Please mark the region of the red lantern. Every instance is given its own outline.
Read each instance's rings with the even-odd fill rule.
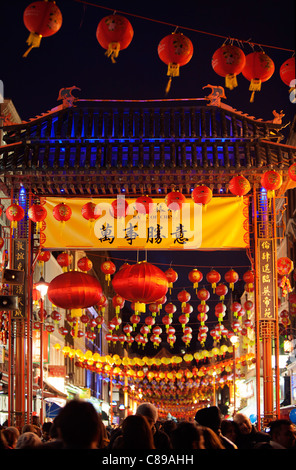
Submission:
[[[153,203],[153,199],[147,196],[141,196],[137,198],[135,202],[135,207],[139,214],[144,214],[146,215],[150,213],[153,209],[154,204]]]
[[[261,83],[266,81],[270,79],[274,72],[275,68],[274,63],[270,57],[262,51],[258,51],[250,53],[246,57],[246,62],[244,67],[242,73],[245,78],[250,81],[250,85],[249,90],[252,91],[250,102],[254,102],[254,93],[261,90]]]
[[[177,297],[180,302],[181,302],[181,306],[182,308],[185,307],[186,303],[191,299],[191,295],[187,291],[183,289],[183,290],[178,293]]]
[[[126,324],[123,328],[123,330],[127,337],[129,337],[132,331],[133,331],[133,327],[129,324]]]
[[[295,293],[290,293],[289,296],[289,301],[290,305],[294,308],[296,307],[296,293],[294,292]]]
[[[275,195],[275,190],[277,190],[281,187],[282,183],[282,176],[277,171],[273,170],[268,170],[262,175],[261,180],[261,184],[267,191],[267,197],[274,197]]]
[[[216,50],[212,57],[212,66],[215,72],[219,75],[225,78],[225,86],[231,90],[237,86],[237,80],[236,76],[241,73],[244,67],[246,62],[246,58],[244,52],[238,47],[231,44],[224,44],[217,50]]]
[[[55,330],[54,326],[52,325],[46,325],[46,331],[50,334],[54,332]]]
[[[199,185],[194,188],[191,194],[192,200],[193,198],[194,203],[198,204],[207,205],[212,199],[212,190],[208,187],[204,185]]]
[[[201,304],[205,304],[206,300],[208,300],[210,298],[210,294],[208,290],[205,288],[200,288],[197,293],[197,297],[201,300]]]
[[[64,223],[70,219],[72,214],[72,211],[70,207],[64,203],[59,203],[61,204],[57,204],[53,209],[53,215],[56,220],[62,223]]]
[[[118,337],[119,340],[122,346],[123,346],[124,342],[128,341],[127,340],[127,336],[124,334],[120,334]]]
[[[217,283],[221,280],[221,276],[216,270],[212,269],[211,271],[207,273],[206,278],[209,283],[210,283],[212,288],[214,293],[216,288]]]
[[[6,216],[11,223],[11,226],[12,230],[16,228],[17,226],[17,222],[21,221],[24,217],[25,213],[23,208],[16,203],[11,204],[6,210]]]
[[[66,269],[71,265],[73,258],[73,256],[65,252],[63,252],[57,256],[57,262],[64,272],[68,270]]]
[[[253,271],[249,270],[248,271],[247,270],[245,274],[244,272],[243,278],[244,282],[248,285],[249,285],[253,286],[255,279]]]
[[[185,326],[188,322],[189,320],[187,316],[188,315],[183,314],[179,316],[179,322],[181,323],[182,327],[183,331],[185,327]]]
[[[105,54],[110,57],[112,62],[115,63],[115,58],[117,58],[119,54],[120,50],[126,49],[130,44],[133,38],[134,32],[131,24],[128,19],[124,17],[119,15],[114,14],[104,17],[99,23],[96,32],[96,37],[98,41],[102,48],[106,49]]]
[[[112,298],[112,302],[115,309],[116,316],[118,316],[120,312],[120,310],[124,307],[125,301],[125,299],[121,296],[117,294]]]
[[[92,269],[93,265],[92,261],[88,258],[86,256],[81,258],[80,258],[77,263],[77,266],[81,271],[86,272],[90,271]]]
[[[37,257],[38,262],[42,263],[47,262],[49,261],[51,254],[49,251],[40,251]]]
[[[281,66],[279,71],[281,80],[288,86],[291,88],[295,88],[295,56],[293,56],[285,61]]]
[[[232,268],[228,271],[227,271],[224,277],[226,282],[228,282],[232,291],[234,288],[234,283],[235,283],[239,280],[239,276],[237,272],[235,272]]]
[[[170,317],[172,318],[174,313],[176,312],[177,308],[173,303],[170,302],[166,304],[164,308],[166,312],[169,316]]]
[[[55,277],[49,284],[47,294],[49,301],[59,308],[68,309],[72,310],[72,316],[76,317],[82,315],[81,309],[87,308],[97,304],[101,297],[102,293],[102,289],[98,280],[92,276],[88,274],[76,271],[69,271]]]
[[[249,181],[242,175],[237,175],[230,180],[229,185],[229,189],[231,193],[237,196],[243,196],[247,194],[250,191],[251,187]]]
[[[163,272],[157,267],[147,262],[140,262],[138,263],[127,267],[123,270],[118,271],[112,279],[112,284],[115,291],[116,292],[130,302],[134,302],[137,304],[147,304],[155,302],[161,298],[167,293],[168,287],[168,283],[167,278]],[[138,305],[135,305],[135,311],[142,307]]]
[[[247,316],[249,316],[251,312],[252,311],[254,306],[252,301],[249,300],[245,302],[244,305],[245,311],[246,309]]]
[[[193,45],[189,38],[188,38],[181,33],[172,33],[172,34],[165,36],[160,42],[158,46],[158,54],[160,59],[167,65],[168,65],[167,74],[170,78],[166,88],[166,94],[169,91],[171,83],[173,77],[179,76],[179,72],[180,66],[184,66],[191,60],[193,53]]]
[[[60,327],[58,330],[59,332],[62,336],[66,336],[68,334],[68,330],[64,327]]]
[[[111,276],[112,275],[114,274],[116,270],[116,266],[115,265],[112,261],[108,260],[101,264],[101,270],[105,275],[105,280],[107,280],[108,285],[110,284]]]
[[[34,2],[27,7],[24,12],[23,19],[25,26],[30,32],[30,34],[26,42],[31,47],[24,53],[23,58],[28,55],[32,48],[39,47],[42,37],[49,37],[58,32],[62,24],[62,14],[60,10],[53,1],[47,1],[38,1]]]
[[[124,217],[126,216],[128,211],[129,205],[125,199],[124,197],[120,196],[111,203],[110,213],[115,219]]]
[[[116,316],[110,321],[115,325],[115,329],[119,329],[120,324],[121,326],[122,320],[120,317]]]
[[[173,348],[175,341],[176,343],[176,336],[174,335],[168,335],[167,337],[167,341],[172,349],[172,346]]]
[[[150,304],[149,305],[149,309],[152,314],[153,317],[156,317],[156,314],[158,314],[160,309],[160,307],[158,303],[154,302]]]
[[[38,305],[38,303],[41,297],[41,294],[39,290],[35,288],[33,288],[32,293],[32,299],[34,304],[37,305]]]
[[[87,202],[89,203],[84,204],[81,210],[81,213],[84,218],[89,221],[90,225],[94,225],[92,224],[101,216],[102,212],[98,204],[96,204],[92,202]]]
[[[226,293],[227,295],[228,290],[227,286],[225,284],[221,283],[217,285],[216,289],[216,293],[220,298],[220,300],[224,300]]]
[[[240,303],[235,301],[235,302],[232,303],[230,309],[231,307],[231,311],[233,312],[235,317],[237,317],[238,313],[242,308],[242,307]]]
[[[146,325],[148,326],[148,327],[150,331],[151,327],[155,324],[155,318],[152,316],[148,316],[144,318],[146,319],[144,320]]]
[[[45,219],[47,215],[47,211],[44,206],[43,206],[39,204],[33,204],[28,210],[28,216],[31,221],[37,224],[36,225],[37,232],[40,230],[41,224]]]
[[[4,244],[4,240],[1,236],[0,238],[0,250],[3,248]]]
[[[219,323],[220,322],[222,321],[224,316],[225,316],[226,311],[226,307],[223,303],[219,302],[215,307],[215,314],[218,319]]]
[[[60,321],[62,317],[60,313],[58,311],[54,310],[53,312],[52,310],[51,317],[54,321],[54,322],[59,323],[59,321]]]
[[[174,211],[178,211],[182,208],[182,204],[185,203],[186,199],[186,197],[181,192],[175,191],[171,191],[173,192],[168,193],[165,198],[165,202],[170,210]]]
[[[197,269],[195,268],[189,272],[188,278],[193,284],[193,286],[196,290],[198,287],[199,282],[201,282],[203,278],[203,274]]]
[[[288,172],[288,174],[290,178],[292,181],[296,181],[296,163],[294,163],[289,167]]]
[[[294,268],[293,261],[287,257],[282,257],[277,260],[277,272],[280,277],[280,285],[279,285],[282,290],[282,295],[285,297],[288,293],[292,291],[291,285],[288,277],[291,272]]]
[[[171,288],[173,287],[173,283],[177,281],[178,277],[178,275],[176,271],[175,271],[171,268],[170,268],[164,272],[165,276],[167,277],[168,283],[168,287],[170,290],[170,294],[171,292]]]
[[[104,318],[103,315],[98,315],[95,319],[96,325],[97,323],[97,327],[99,330],[104,322]]]
[[[140,321],[140,316],[139,316],[135,314],[133,314],[130,318],[131,324],[132,322],[133,329],[135,329],[137,325]]]
[[[169,326],[172,322],[172,318],[168,315],[166,315],[162,318],[162,322],[165,326],[166,328],[166,332],[168,330]]]
[[[105,295],[105,294],[102,293],[102,295],[98,303],[97,304],[98,309],[100,313],[104,314],[106,305],[108,304],[108,301]]]

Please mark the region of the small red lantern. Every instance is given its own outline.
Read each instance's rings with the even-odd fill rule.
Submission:
[[[205,304],[206,300],[208,300],[210,298],[210,294],[208,290],[206,288],[202,288],[198,290],[197,295],[198,299],[201,300],[201,304]]]
[[[53,209],[53,215],[55,219],[63,224],[70,219],[72,215],[72,212],[71,207],[64,203],[59,203],[61,204],[57,204]]]
[[[119,341],[123,347],[124,343],[127,341],[127,336],[124,334],[120,334],[118,337]]]
[[[279,71],[281,80],[288,86],[291,88],[295,88],[295,56],[293,56],[285,61],[281,66]]]
[[[67,253],[68,252],[63,252],[57,256],[57,263],[58,263],[60,267],[62,267],[63,272],[66,272],[68,267],[70,266],[73,260],[73,256],[72,255]]]
[[[253,286],[255,279],[255,277],[253,271],[249,270],[244,273],[243,278],[244,282],[248,285]]]
[[[102,295],[98,303],[97,304],[98,309],[101,314],[104,314],[106,306],[107,306],[108,302],[107,297],[102,292]]]
[[[217,285],[216,289],[216,293],[220,298],[220,300],[224,300],[226,293],[227,295],[228,290],[227,286],[225,284],[221,283]]]
[[[182,326],[183,331],[185,327],[185,326],[188,322],[189,320],[187,316],[188,315],[183,314],[179,316],[179,319],[178,319]]]
[[[133,327],[129,324],[126,324],[123,328],[123,330],[127,337],[129,337],[132,331],[133,331]]]
[[[237,86],[237,80],[236,76],[241,73],[244,67],[246,62],[246,58],[244,52],[238,47],[231,44],[224,44],[217,50],[216,50],[212,57],[212,66],[215,72],[219,75],[225,78],[225,86],[231,90]]]
[[[182,308],[185,307],[186,303],[191,299],[191,295],[187,291],[183,289],[183,290],[178,293],[177,297],[180,302],[181,302],[181,306]]]
[[[167,341],[169,344],[172,349],[174,345],[174,344],[176,341],[176,336],[174,335],[168,335],[167,337]]]
[[[204,185],[199,185],[194,188],[191,194],[192,200],[193,198],[194,203],[199,204],[205,205],[209,204],[212,199],[212,191],[208,186]]]
[[[54,332],[55,331],[55,327],[52,325],[46,325],[46,331],[50,334]]]
[[[224,277],[226,282],[228,282],[231,289],[233,290],[234,288],[234,284],[239,280],[239,276],[238,273],[231,268],[230,270],[226,272]]]
[[[110,321],[115,325],[115,329],[119,329],[120,324],[121,326],[122,320],[120,317],[116,316]]]
[[[273,170],[268,170],[262,175],[261,180],[261,184],[267,191],[267,196],[268,198],[275,197],[275,191],[279,189],[281,187],[282,183],[282,176],[277,171]]]
[[[92,269],[93,265],[92,261],[88,258],[86,256],[81,258],[80,258],[77,263],[77,266],[81,271],[86,272],[90,271]]]
[[[226,307],[223,303],[219,302],[215,307],[215,314],[218,319],[219,322],[222,322],[224,316],[225,316],[226,311]]]
[[[186,314],[188,318],[190,315],[191,312],[192,314],[193,308],[190,304],[186,303],[182,308],[182,313]]]
[[[47,215],[47,211],[45,207],[39,204],[33,204],[28,210],[28,216],[31,221],[37,224],[36,225],[37,232],[39,231],[43,221],[44,221]]]
[[[60,313],[58,311],[54,310],[53,310],[51,314],[51,318],[53,319],[55,323],[59,323],[59,321],[60,321],[62,317]]]
[[[250,81],[250,85],[249,90],[252,91],[250,102],[254,102],[254,93],[261,90],[261,83],[266,81],[270,79],[274,72],[275,68],[274,63],[270,57],[262,51],[258,51],[250,53],[246,57],[246,62],[244,67],[242,73],[245,78]]]
[[[65,327],[61,327],[58,329],[59,333],[63,336],[66,336],[68,333],[68,329],[65,328]]]
[[[173,303],[170,302],[166,304],[164,308],[167,314],[171,317],[173,317],[173,314],[176,312],[177,308]]]
[[[97,27],[96,34],[97,41],[98,41],[102,48],[106,49],[105,55],[111,58],[112,63],[115,63],[115,58],[117,58],[119,54],[120,50],[126,49],[130,44],[133,38],[134,32],[131,24],[128,19],[120,15],[113,14],[105,17],[100,21]]]
[[[81,213],[84,218],[89,221],[90,226],[91,225],[101,216],[102,212],[98,204],[96,204],[92,202],[87,202],[89,203],[84,204],[81,210]]]
[[[237,196],[243,196],[247,194],[250,191],[251,187],[249,181],[242,175],[237,175],[230,180],[229,185],[229,189],[231,193]]]
[[[203,274],[197,269],[195,268],[189,272],[188,278],[193,284],[193,286],[196,290],[198,287],[199,282],[201,282],[203,278]]]
[[[294,163],[289,167],[288,172],[288,174],[290,178],[292,181],[296,181],[296,163]]]
[[[168,283],[168,288],[170,289],[170,293],[173,286],[173,283],[177,281],[178,277],[178,273],[175,271],[170,267],[169,269],[164,272],[165,276],[167,277]]]
[[[166,93],[168,93],[170,89],[172,78],[179,76],[179,72],[180,66],[184,66],[191,60],[193,53],[193,45],[190,39],[181,33],[172,33],[172,34],[165,36],[160,42],[158,46],[158,54],[160,59],[167,65],[168,65],[167,74],[170,78],[166,88]]]
[[[25,26],[30,32],[30,34],[26,42],[31,47],[24,53],[23,58],[28,55],[32,48],[39,47],[42,37],[49,37],[58,32],[62,24],[62,14],[60,10],[56,5],[54,1],[36,1],[29,5],[25,10],[23,15],[23,19]]]
[[[139,316],[135,314],[133,314],[130,318],[131,324],[132,322],[133,329],[135,329],[137,325],[140,321],[140,316]]]
[[[129,204],[127,202],[124,197],[123,197],[120,196],[111,203],[110,213],[115,219],[125,217],[127,214],[129,208]]]
[[[154,302],[150,304],[149,305],[149,309],[152,314],[153,317],[156,317],[157,314],[159,314],[160,307],[158,303]]]
[[[4,244],[4,240],[1,236],[0,238],[0,250],[3,248]]]
[[[116,266],[115,265],[112,261],[108,260],[101,264],[101,270],[105,275],[105,279],[109,286],[111,279],[111,275],[113,275],[114,274],[116,270]]]
[[[117,294],[112,298],[112,302],[115,309],[116,316],[118,316],[120,312],[120,310],[124,307],[125,301],[125,299],[121,296]]]
[[[146,325],[148,326],[149,330],[151,330],[151,328],[155,323],[155,318],[152,316],[148,316],[144,318],[146,319],[144,320]]]
[[[170,210],[174,211],[178,211],[182,208],[182,204],[185,203],[186,199],[185,195],[180,192],[176,191],[171,191],[173,192],[168,193],[165,198],[165,202]]]
[[[249,300],[244,303],[244,309],[246,310],[247,316],[249,316],[254,307],[254,305],[252,301]]]
[[[231,307],[231,311],[234,313],[234,317],[237,317],[238,316],[238,312],[240,312],[242,308],[241,304],[240,303],[235,301],[235,302],[232,303],[230,309]]]
[[[217,283],[221,280],[221,276],[216,270],[212,269],[211,270],[211,271],[207,273],[206,278],[209,283],[210,283],[213,290],[214,293],[216,288]]]
[[[6,210],[6,216],[11,223],[11,226],[12,230],[16,228],[17,227],[17,223],[23,219],[25,214],[24,210],[19,204],[15,203],[12,203]]]
[[[162,322],[165,326],[166,327],[166,331],[168,330],[169,326],[172,322],[172,318],[168,315],[166,315],[162,317]]]
[[[104,319],[103,315],[98,315],[95,319],[96,324],[98,329],[100,329],[103,323],[104,323]]]
[[[292,291],[291,285],[288,277],[294,268],[293,261],[287,257],[282,257],[277,260],[277,272],[280,277],[280,284],[279,286],[282,290],[282,295],[285,297],[288,293]]]
[[[138,213],[148,215],[153,209],[153,199],[147,196],[141,196],[137,198],[135,202],[135,207]]]
[[[51,256],[51,255],[50,251],[42,251],[44,250],[40,251],[37,257],[38,262],[42,263],[47,262],[48,262]]]

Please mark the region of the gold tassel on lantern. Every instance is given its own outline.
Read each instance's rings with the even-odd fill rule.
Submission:
[[[168,76],[170,77],[165,90],[165,93],[168,94],[168,91],[169,93],[171,87],[172,77],[176,77],[179,76],[179,64],[171,63],[169,63],[167,73]]]
[[[261,89],[261,80],[259,79],[252,79],[250,83],[249,90],[253,92],[250,99],[250,102],[254,102],[255,91],[260,91]]]
[[[111,58],[112,63],[116,63],[115,58],[117,58],[119,54],[120,48],[120,43],[118,42],[113,42],[109,43],[107,51],[105,53],[106,56]]]
[[[145,313],[146,309],[145,303],[137,302],[135,302],[134,308],[136,316],[139,313]]]
[[[237,81],[236,75],[234,74],[227,74],[225,78],[225,86],[229,89],[231,90],[238,86]]]
[[[30,46],[28,50],[23,54],[23,57],[27,57],[27,56],[32,49],[32,48],[37,47],[39,47],[41,42],[42,36],[35,33],[30,33],[30,34],[26,42]]]

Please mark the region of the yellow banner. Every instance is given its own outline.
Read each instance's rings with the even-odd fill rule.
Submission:
[[[249,213],[247,197],[213,197],[210,203],[206,206],[196,204],[189,198],[182,206],[181,210],[169,210],[163,198],[157,198],[151,207],[148,215],[140,214],[135,208],[135,199],[117,197],[129,204],[126,217],[113,218],[111,205],[114,199],[100,198],[85,199],[79,198],[46,198],[45,205],[47,216],[41,230],[41,245],[46,249],[116,250],[121,249],[175,250],[190,249],[208,250],[213,249],[242,249],[249,246]],[[64,222],[57,221],[53,215],[53,208],[62,202],[71,208],[72,214],[69,220]],[[88,202],[93,202],[96,206],[96,213],[101,214],[97,220],[92,222],[85,219],[82,215],[82,207]]]

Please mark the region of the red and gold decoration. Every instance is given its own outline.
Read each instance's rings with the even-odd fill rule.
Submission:
[[[120,51],[126,49],[130,44],[133,38],[134,32],[131,24],[128,19],[120,15],[115,14],[104,17],[97,26],[96,35],[97,40],[102,48],[106,49],[105,54],[111,59],[112,63],[116,62],[115,60],[118,56]]]
[[[7,219],[11,222],[11,229],[12,231],[17,228],[17,223],[21,221],[24,218],[25,214],[24,210],[19,204],[15,203],[12,203],[6,210],[6,215]]]
[[[57,262],[64,272],[66,272],[71,265],[73,260],[73,256],[70,254],[66,252],[61,252],[57,257]]]
[[[191,60],[193,53],[193,45],[190,39],[181,33],[172,33],[172,34],[165,36],[160,42],[158,46],[158,55],[161,60],[168,66],[167,73],[169,77],[169,81],[166,88],[166,93],[168,93],[171,86],[171,82],[173,77],[178,77],[180,72],[180,67],[185,65]]]
[[[47,211],[43,205],[39,204],[33,204],[28,210],[28,218],[33,222],[36,224],[36,228],[37,232],[39,232],[42,225],[42,223],[45,219],[47,215]]]
[[[237,75],[241,73],[244,67],[246,62],[246,58],[244,52],[238,47],[232,44],[223,44],[220,48],[216,50],[212,57],[212,66],[215,72],[219,75],[225,78],[225,87],[231,90],[237,87]]]
[[[193,288],[197,289],[199,284],[203,279],[203,275],[201,271],[200,271],[196,268],[195,268],[189,272],[188,277],[189,281],[193,283]]]
[[[117,318],[119,314],[123,307],[124,307],[125,303],[125,299],[121,296],[117,294],[114,297],[113,295],[112,302],[115,309],[116,316]]]
[[[178,191],[171,191],[171,192],[167,194],[165,198],[165,202],[170,210],[174,211],[178,211],[181,210],[183,202],[184,204],[186,200],[186,199],[185,195],[182,193]]]
[[[234,285],[239,279],[239,275],[235,270],[231,268],[230,270],[226,272],[224,277],[226,282],[229,283],[230,288],[233,290],[234,290]]]
[[[96,220],[99,219],[102,214],[101,208],[96,204],[91,201],[85,204],[84,204],[81,210],[81,215],[82,213],[83,218],[87,220],[90,227],[90,229],[92,229]]]
[[[279,286],[282,290],[282,297],[286,297],[292,290],[291,284],[289,278],[289,274],[293,271],[294,267],[293,261],[290,258],[286,257],[282,257],[277,259],[277,271],[279,278]]]
[[[84,272],[87,272],[91,270],[93,266],[93,264],[92,262],[88,257],[84,256],[77,261],[77,265],[78,269],[79,269]]]
[[[280,173],[275,170],[269,170],[265,172],[264,173],[261,178],[261,184],[263,188],[267,191],[267,197],[270,198],[275,197],[275,191],[279,189],[281,187],[282,183],[282,177]]]
[[[118,198],[114,200],[111,204],[110,213],[114,218],[115,219],[122,218],[126,217],[127,213],[128,213],[129,205],[125,199],[125,198],[118,197]]]
[[[112,275],[116,272],[116,268],[115,264],[111,261],[109,260],[105,260],[101,265],[101,270],[105,275],[105,279],[109,286],[111,279],[111,275]]]
[[[178,278],[178,274],[174,269],[170,267],[164,273],[167,278],[168,282],[168,287],[171,294],[171,290],[173,287],[174,282],[176,282]]]
[[[153,205],[154,203],[152,198],[148,196],[140,196],[136,199],[135,203],[135,207],[138,213],[141,214],[149,215],[150,211],[153,209]]]
[[[229,189],[231,193],[235,195],[240,197],[245,195],[250,191],[251,187],[251,186],[248,180],[242,175],[237,175],[232,178],[229,183]]]
[[[201,304],[205,304],[206,302],[210,297],[210,293],[207,289],[203,287],[204,288],[199,289],[197,293],[197,296],[200,301],[201,299]]]
[[[244,67],[242,71],[243,76],[250,81],[249,91],[252,91],[250,102],[254,102],[254,96],[255,92],[261,90],[261,84],[266,81],[270,79],[276,69],[274,63],[270,57],[262,51],[256,51],[251,53],[246,56],[246,62]]]
[[[63,224],[70,219],[72,215],[72,211],[70,207],[66,204],[62,202],[62,203],[57,204],[53,209],[53,215],[55,219]]]
[[[32,3],[24,10],[23,19],[25,27],[31,32],[26,42],[31,47],[24,53],[23,57],[26,57],[33,48],[40,46],[41,39],[44,37],[49,37],[58,32],[62,25],[62,13],[54,1],[42,0],[44,1],[37,1]]]
[[[191,196],[193,200],[196,204],[201,204],[205,206],[211,202],[213,196],[212,191],[208,186],[204,185],[199,185],[194,188],[191,194]]]
[[[215,269],[211,269],[206,275],[206,278],[209,283],[210,283],[213,290],[214,293],[218,282],[221,280],[221,276],[219,272],[218,273]]]
[[[221,283],[219,283],[216,288],[215,292],[220,298],[220,300],[224,300],[226,295],[228,292],[228,288],[225,284]]]

